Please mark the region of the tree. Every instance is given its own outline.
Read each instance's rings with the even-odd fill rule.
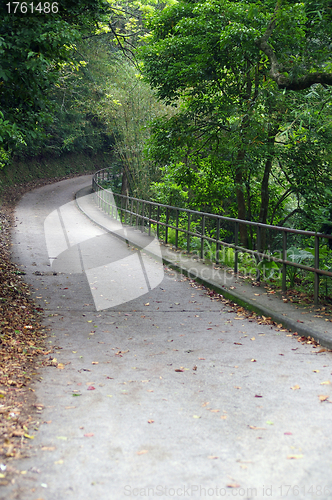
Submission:
[[[156,98],[150,87],[142,79],[135,66],[118,51],[114,52],[114,45],[100,39],[87,39],[81,49],[85,56],[87,66],[82,69],[86,76],[80,85],[85,89],[81,94],[81,98],[77,100],[77,90],[75,94],[75,107],[91,121],[99,124],[103,132],[107,134],[112,145],[114,156],[113,168],[122,176],[122,193],[141,197],[147,196],[149,184],[155,177],[154,166],[143,157],[143,150],[150,133],[148,125],[150,121],[158,116],[161,112],[165,112],[165,107]]]
[[[0,27],[0,145],[3,158],[10,158],[10,152],[16,149],[19,144],[24,144],[28,140],[34,140],[43,135],[43,126],[52,120],[52,111],[49,96],[50,89],[57,81],[65,65],[69,65],[77,68],[79,64],[75,57],[75,45],[81,38],[83,34],[95,32],[109,9],[108,3],[103,0],[65,0],[57,3],[54,12],[31,10],[33,4],[28,4],[26,13],[22,11],[15,13],[9,11],[12,3],[0,7],[1,22]]]
[[[181,137],[169,157],[184,169],[198,171],[204,164],[210,168],[219,156],[220,176],[225,176],[225,166],[234,183],[234,195],[237,201],[237,215],[240,219],[255,218],[264,224],[278,209],[295,189],[294,183],[282,190],[282,183],[271,183],[271,174],[284,169],[283,179],[287,179],[288,164],[276,161],[286,142],[279,139],[295,106],[305,99],[304,92],[309,86],[323,82],[328,83],[331,65],[330,51],[327,43],[331,34],[331,10],[327,1],[298,3],[293,1],[277,2],[271,0],[266,2],[215,0],[207,1],[188,0],[179,2],[153,18],[149,43],[141,51],[146,78],[162,99],[179,108],[180,122],[173,119],[163,126],[170,145],[175,134]],[[297,151],[293,133],[305,148],[315,149],[318,156],[326,158],[326,148],[317,147],[317,138],[308,141],[308,129],[305,140],[297,134],[296,127],[303,128],[300,116],[289,126],[288,153]],[[332,95],[320,85],[316,92],[329,101]],[[242,244],[247,245],[246,230],[244,226],[240,228]],[[255,216],[252,210],[258,191],[260,200]],[[180,133],[177,124],[185,122]],[[188,140],[189,125],[193,138]]]

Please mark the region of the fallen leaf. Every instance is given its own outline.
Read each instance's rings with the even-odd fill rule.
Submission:
[[[54,462],[54,464],[57,464],[55,465],[59,464],[63,464],[64,461],[61,459],[59,460]]]
[[[219,409],[216,409],[212,410],[209,411],[216,413],[220,411]]]
[[[57,439],[62,440],[67,440],[67,437],[63,436],[57,436]]]
[[[29,439],[33,439],[36,437],[28,434],[24,434],[24,437]]]
[[[138,452],[137,451],[137,455],[142,455],[148,453],[148,450],[142,450]]]
[[[230,488],[240,488],[240,485],[236,483],[230,483],[232,484],[227,484],[227,487]]]
[[[100,363],[95,361],[94,361],[93,360],[92,365],[96,365]]]
[[[154,423],[154,420],[148,420],[149,425],[150,424]]]
[[[143,304],[146,306],[147,306],[151,305],[148,303]]]
[[[292,390],[296,390],[300,389],[300,386],[296,384],[297,385],[295,385],[292,387],[291,388]]]
[[[314,369],[316,370],[313,370],[314,373],[319,373],[320,370]]]
[[[264,396],[260,395],[257,395],[256,393],[255,397],[257,398],[261,398]]]
[[[328,379],[327,381],[321,382],[320,386],[321,385],[331,385],[331,383]]]
[[[255,337],[252,337],[250,340],[254,341],[255,339]]]
[[[209,459],[217,459],[220,457],[216,456],[208,456]]]
[[[288,454],[287,459],[299,459],[303,458],[303,455],[301,454],[297,455],[289,455]]]
[[[87,433],[83,435],[85,436],[83,437],[89,437],[87,438],[92,437],[94,436],[94,433]]]
[[[222,419],[227,419],[227,415],[223,415],[219,418]]]
[[[269,425],[273,425],[275,424],[271,421],[270,421],[265,422]]]
[[[65,367],[66,366],[62,363],[58,363],[57,368],[60,369],[64,369]]]
[[[284,435],[292,435],[292,433],[290,432],[284,432]]]
[[[255,430],[267,430],[265,428],[253,426],[249,426],[250,429]]]
[[[95,390],[95,387],[91,385],[89,386],[88,386],[87,390]]]
[[[255,359],[251,359],[251,362],[257,362],[257,360]]]
[[[176,369],[173,371],[178,372],[184,372],[184,370],[182,369]]]
[[[197,415],[193,415],[193,418],[198,419],[202,418],[201,417]]]
[[[321,402],[325,401],[330,397],[327,395],[319,395],[319,398]]]

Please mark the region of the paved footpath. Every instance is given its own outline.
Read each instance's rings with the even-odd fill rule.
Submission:
[[[213,300],[181,274],[162,268],[155,239],[147,238],[143,249],[129,246],[114,234],[129,236],[121,226],[113,227],[113,234],[92,222],[77,207],[74,195],[83,189],[90,185],[90,177],[84,176],[40,188],[25,195],[17,207],[14,240],[14,256],[26,272],[36,300],[45,310],[45,324],[50,327],[49,345],[54,347],[57,366],[41,368],[35,386],[37,400],[44,408],[40,415],[40,425],[32,444],[30,457],[15,464],[23,472],[12,486],[0,489],[0,499],[41,500],[120,500],[128,498],[167,498],[322,499],[332,499],[332,353],[298,342],[294,335],[241,317],[226,304]]]

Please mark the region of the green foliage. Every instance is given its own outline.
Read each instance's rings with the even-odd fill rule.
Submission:
[[[72,114],[78,113],[83,117],[84,127],[89,127],[90,137],[94,136],[94,144],[98,136],[104,147],[112,147],[114,155],[115,173],[125,174],[128,180],[131,194],[135,196],[149,196],[149,186],[151,182],[158,179],[159,172],[152,163],[143,158],[143,151],[150,134],[148,123],[164,111],[164,106],[156,100],[155,96],[148,85],[142,80],[136,68],[118,51],[114,51],[114,47],[111,41],[90,39],[79,49],[84,53],[87,64],[81,71],[82,79],[77,85],[72,91],[72,96],[68,103]],[[67,136],[67,146],[72,148],[75,143],[69,143],[70,137]]]
[[[44,126],[51,123],[53,118],[52,113],[53,109],[50,97],[50,91],[58,81],[64,69],[69,67],[75,69],[79,68],[79,63],[74,56],[76,45],[84,33],[96,31],[99,22],[108,9],[107,3],[100,0],[81,0],[77,1],[65,0],[59,3],[59,12],[50,14],[37,12],[17,13],[8,13],[8,6],[1,5],[0,44],[0,103],[2,114],[0,122],[0,136],[4,149],[14,151],[25,143],[45,138]]]
[[[151,161],[155,161],[162,170],[164,179],[157,185],[163,192],[176,191],[187,193],[187,206],[266,223],[283,224],[306,224],[315,217],[310,213],[310,207],[326,207],[326,193],[332,188],[331,169],[331,93],[329,75],[332,67],[330,51],[325,48],[332,32],[331,11],[328,1],[299,3],[270,1],[266,2],[214,0],[208,2],[183,0],[153,16],[149,23],[151,31],[147,45],[140,49],[145,77],[161,98],[176,109],[175,114],[154,122],[151,142],[147,151]],[[310,77],[318,72],[327,84],[323,87]],[[249,241],[250,234],[241,233],[242,245],[255,245]]]
[[[268,280],[273,279],[280,278],[280,267],[277,263],[272,260],[268,259],[263,259],[257,264],[257,268],[260,273],[261,280]]]

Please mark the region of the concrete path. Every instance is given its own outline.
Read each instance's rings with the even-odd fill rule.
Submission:
[[[332,354],[297,341],[294,335],[245,319],[221,302],[212,300],[196,285],[174,271],[162,270],[155,240],[147,238],[142,250],[137,250],[90,221],[75,207],[74,194],[90,184],[90,178],[85,176],[41,188],[26,194],[16,209],[17,226],[14,237],[14,258],[23,266],[37,301],[45,310],[45,324],[51,327],[48,344],[54,347],[55,366],[39,369],[40,381],[35,384],[36,396],[44,409],[41,413],[39,430],[34,432],[30,457],[16,464],[22,473],[12,486],[0,489],[0,499],[42,500],[121,500],[127,498],[211,498],[236,497],[248,499],[283,498],[332,498]],[[124,228],[116,226],[115,231],[125,237]],[[52,226],[58,237],[52,239]]]
[[[195,256],[186,252],[174,249],[169,245],[161,245],[160,251],[163,261],[177,271],[195,279],[210,288],[220,293],[237,304],[266,317],[272,318],[275,322],[304,336],[312,338],[323,346],[332,349],[332,316],[330,311],[322,310],[319,306],[298,304],[295,299],[292,303],[285,294],[275,292],[262,284],[258,287],[226,270],[215,265],[207,265]],[[148,235],[134,228],[123,228],[107,215],[96,205],[91,186],[87,186],[76,193],[76,203],[80,210],[91,220],[99,226],[115,235],[124,241],[131,242],[134,246],[147,249]],[[151,253],[156,254],[155,250]]]

